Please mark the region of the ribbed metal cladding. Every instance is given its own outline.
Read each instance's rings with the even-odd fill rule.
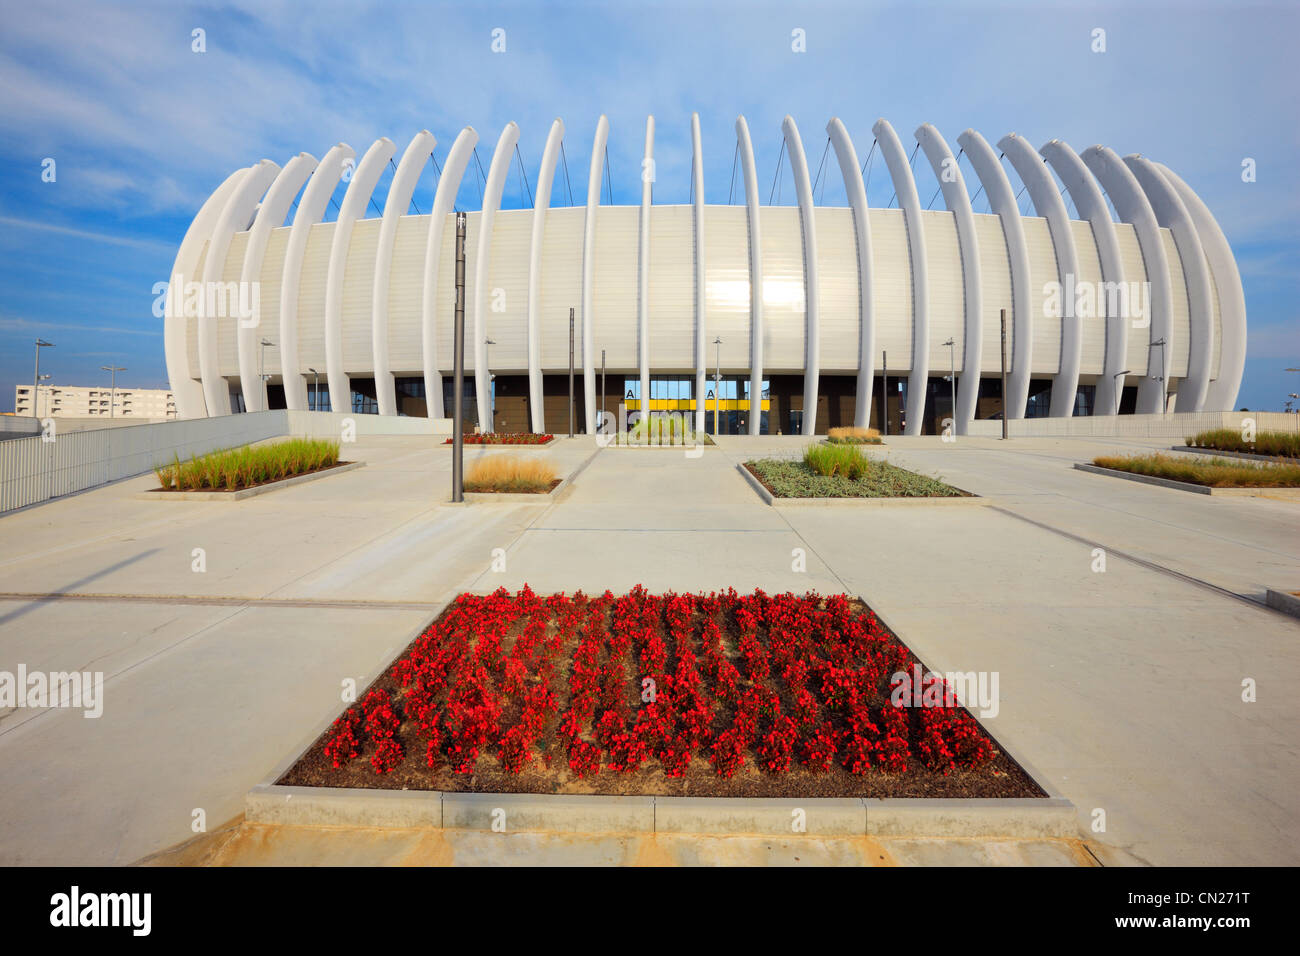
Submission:
[[[699,119],[693,115],[690,203],[653,204],[654,120],[646,122],[640,204],[601,207],[609,126],[601,116],[592,145],[586,205],[551,204],[562,122],[554,121],[538,174],[537,208],[499,209],[519,129],[507,123],[487,173],[484,210],[469,212],[472,336],[466,360],[486,408],[489,371],[528,378],[529,428],[541,428],[542,376],[568,371],[568,309],[578,312],[585,429],[594,429],[596,375],[601,352],[612,375],[635,377],[646,395],[653,375],[685,376],[700,396],[719,361],[725,374],[746,374],[755,400],[771,375],[803,375],[804,430],[812,429],[823,377],[856,375],[854,423],[868,423],[873,379],[887,351],[890,371],[908,381],[908,432],[919,431],[930,375],[959,371],[957,430],[974,417],[980,377],[998,372],[998,313],[1006,307],[1010,320],[1010,417],[1022,415],[1031,377],[1054,379],[1052,414],[1071,415],[1076,383],[1096,383],[1098,412],[1114,407],[1125,367],[1141,381],[1140,408],[1155,411],[1163,387],[1179,393],[1178,410],[1231,405],[1240,381],[1245,302],[1230,248],[1204,204],[1165,166],[1095,147],[1081,157],[1055,139],[1037,152],[1013,134],[1001,140],[1041,215],[1022,215],[997,153],[973,130],[958,138],[992,206],[988,214],[974,211],[964,179],[940,178],[947,210],[921,209],[907,149],[884,119],[873,127],[901,208],[868,209],[854,143],[838,119],[826,126],[845,184],[848,207],[814,205],[807,156],[792,116],[782,126],[795,182],[795,205],[763,206],[748,124],[742,116],[735,123],[739,203],[723,206],[705,201]],[[417,163],[431,148],[432,134],[416,134],[380,217],[366,216],[372,192],[396,147],[378,139],[351,173],[337,221],[318,221],[351,150],[340,143],[307,181],[297,218],[283,226],[282,199],[311,157],[291,157],[283,172],[268,160],[238,171],[205,203],[182,244],[176,268],[223,284],[261,282],[262,332],[278,330],[281,344],[267,349],[266,373],[282,381],[290,408],[302,408],[311,367],[340,411],[351,410],[350,378],[375,379],[381,413],[394,414],[392,379],[423,379],[429,416],[441,416],[442,375],[451,367],[451,209],[478,135],[467,127],[455,141],[430,215],[406,215]],[[170,290],[165,339],[169,374],[182,416],[221,413],[232,390],[245,389],[246,407],[257,407],[259,347],[233,316],[186,317],[181,289]],[[1121,282],[1150,289],[1149,325],[1112,314],[1061,317],[1048,309],[1045,287],[1068,280],[1099,286]],[[954,156],[928,123],[915,131],[937,176]],[[1081,218],[1071,221],[1049,169],[1059,174]],[[1123,221],[1112,221],[1102,195],[1109,192]],[[763,416],[754,413],[746,424],[756,434]]]

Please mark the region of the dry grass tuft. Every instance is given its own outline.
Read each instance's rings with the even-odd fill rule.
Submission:
[[[1092,463],[1097,466],[1147,476],[1163,478],[1217,488],[1250,487],[1300,487],[1300,465],[1232,460],[1210,460],[1181,455],[1176,458],[1169,455],[1156,453],[1151,455],[1107,456],[1095,458]]]
[[[851,426],[829,428],[828,433],[828,439],[833,443],[856,444],[860,443],[875,444],[881,443],[879,432],[873,428],[862,428]]]
[[[549,491],[557,477],[553,468],[545,461],[534,459],[524,459],[511,456],[493,455],[476,462],[470,469],[464,481],[464,491],[471,492],[511,493],[545,493]]]

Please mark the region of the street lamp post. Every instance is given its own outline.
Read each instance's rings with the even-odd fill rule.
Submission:
[[[485,373],[489,387],[488,427],[481,431],[495,431],[495,395],[494,380],[491,372],[490,355],[490,347],[496,344],[489,336],[485,341]]]
[[[53,343],[47,342],[40,338],[36,338],[35,343],[36,353],[33,392],[32,398],[33,408],[33,418],[38,418],[37,411],[37,400],[39,388],[40,376],[39,370],[40,354],[41,348],[48,347],[53,347]]]
[[[267,392],[267,377],[264,371],[264,359],[265,347],[270,346],[274,347],[275,343],[266,338],[260,339],[259,364],[260,402],[259,411],[266,410],[268,405]]]
[[[949,379],[951,387],[951,409],[953,433],[955,437],[956,431],[956,402],[955,379],[955,348],[954,339],[951,337],[941,345],[949,347],[950,351],[950,374]]]
[[[309,367],[309,371],[314,375],[314,383],[313,388],[314,394],[313,398],[309,403],[309,410],[319,410],[319,374],[316,369]]]
[[[110,411],[110,418],[113,418],[115,414],[115,376],[117,371],[123,371],[127,368],[116,366],[100,366],[101,370],[107,370],[112,373],[111,386]]]
[[[1167,413],[1167,383],[1164,374],[1164,364],[1163,360],[1166,343],[1166,339],[1163,337],[1151,344],[1150,348],[1161,347],[1161,352],[1160,375],[1153,377],[1162,384],[1162,393],[1161,414]]]
[[[1131,374],[1130,370],[1125,370],[1114,375],[1116,396],[1115,401],[1115,413],[1117,417],[1120,413],[1120,409],[1122,389],[1120,383],[1124,376]]]
[[[716,337],[714,343],[717,347],[716,352],[715,379],[715,410],[714,423],[715,427],[714,434],[719,435],[719,413],[721,396],[720,389],[720,348],[722,341],[720,337]]]

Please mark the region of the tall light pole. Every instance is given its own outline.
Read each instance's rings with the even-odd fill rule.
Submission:
[[[720,348],[722,341],[720,337],[716,337],[714,343],[716,347],[715,384],[715,399],[714,434],[719,435],[719,413],[721,396],[720,387]]]
[[[882,350],[882,429],[884,436],[888,437],[888,418],[889,404],[887,350]]]
[[[1161,415],[1167,412],[1167,383],[1164,374],[1164,364],[1163,359],[1166,343],[1166,339],[1163,337],[1158,340],[1151,343],[1151,348],[1160,347],[1161,351],[1160,375],[1154,377],[1161,383],[1162,389]]]
[[[314,383],[313,387],[314,395],[313,400],[309,402],[309,410],[319,410],[319,374],[317,370],[309,367],[309,371],[314,375]]]
[[[494,379],[491,372],[490,355],[490,347],[497,343],[488,336],[485,340],[485,371],[489,387],[488,428],[481,431],[495,431],[495,394]]]
[[[1006,441],[1009,437],[1008,409],[1009,411],[1007,372],[1007,342],[1006,309],[1002,308],[1000,312],[1000,348],[1002,407],[1002,439]]]
[[[602,348],[601,359],[601,426],[602,434],[604,431],[604,415],[607,411],[606,404],[606,350]]]
[[[955,369],[955,347],[954,340],[951,336],[947,341],[941,344],[950,348],[950,366],[951,372],[949,378],[951,386],[951,409],[953,433],[955,437],[957,424],[956,415]]]
[[[260,410],[266,410],[268,405],[267,394],[267,377],[264,371],[264,355],[266,346],[274,346],[275,343],[266,338],[261,338],[260,342],[259,361],[260,405]]]
[[[115,375],[117,371],[125,371],[126,367],[112,366],[101,366],[100,370],[107,370],[112,373],[111,386],[110,411],[110,418],[114,418],[115,408]]]
[[[36,356],[35,363],[34,381],[32,398],[33,406],[33,418],[38,418],[37,411],[37,402],[40,378],[39,368],[40,356],[40,349],[46,347],[54,347],[52,343],[47,342],[38,337],[35,341]]]
[[[467,215],[463,212],[456,212],[455,262],[455,284],[453,350],[453,431],[452,502],[463,502],[463,395],[464,373],[464,316],[465,294],[465,247]]]
[[[1122,389],[1119,382],[1126,376],[1132,373],[1130,370],[1125,370],[1119,373],[1115,373],[1113,377],[1115,380],[1115,391],[1116,395],[1115,402],[1115,413],[1117,417],[1120,413],[1120,409],[1122,393]]]
[[[569,318],[569,375],[568,379],[569,389],[569,418],[568,437],[573,438],[575,423],[575,379],[574,364],[575,346],[575,310],[571,306]]]

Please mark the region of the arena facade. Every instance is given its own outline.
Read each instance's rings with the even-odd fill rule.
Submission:
[[[440,158],[434,135],[421,130],[401,154],[383,137],[359,157],[345,144],[279,165],[267,159],[231,174],[202,206],[179,247],[165,302],[165,352],[170,381],[182,419],[280,407],[439,417],[450,415],[457,195],[466,176],[480,177],[481,209],[466,212],[466,326],[467,428],[563,432],[568,424],[571,309],[578,429],[592,433],[601,411],[678,411],[713,432],[809,434],[852,423],[914,434],[965,430],[972,419],[1231,410],[1241,381],[1246,343],[1244,294],[1232,251],[1210,210],[1174,171],[1158,162],[1094,145],[1079,153],[1058,139],[1036,149],[1013,132],[993,145],[972,129],[956,137],[957,152],[929,123],[917,128],[911,153],[888,121],[876,121],[865,157],[839,119],[831,119],[816,179],[794,119],[781,124],[797,205],[764,205],[745,117],[735,122],[735,171],[727,204],[706,203],[699,118],[689,121],[694,155],[688,205],[653,205],[655,118],[646,120],[639,206],[604,204],[609,124],[603,115],[595,126],[585,197],[569,178],[564,123],[555,119],[528,191],[533,208],[500,209],[520,130],[512,122],[501,132],[485,172],[475,154],[479,134],[466,126]],[[843,182],[848,206],[815,205],[814,184],[834,174]],[[866,185],[872,172],[890,178],[895,197],[886,209],[868,207]],[[929,163],[940,189],[926,207],[915,183],[916,162]],[[430,157],[440,164],[433,197],[414,195]],[[388,169],[393,170],[382,211],[371,196]],[[1001,310],[1006,314],[1006,396],[1002,387]],[[1027,191],[1032,215],[1017,204]]]

